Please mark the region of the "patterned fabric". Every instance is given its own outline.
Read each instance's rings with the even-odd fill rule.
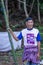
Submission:
[[[25,48],[24,46],[23,57],[22,58],[24,63],[25,60],[32,61],[34,63],[39,63],[40,61],[41,60],[37,58],[38,48],[34,46],[35,47],[31,46],[31,47],[26,46]]]

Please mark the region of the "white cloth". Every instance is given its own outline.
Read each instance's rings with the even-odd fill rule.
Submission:
[[[8,34],[7,32],[0,32],[0,51],[7,51],[11,50],[11,47],[9,39]],[[17,41],[14,40],[13,37],[12,38],[14,49],[21,48],[21,40]],[[13,32],[16,34],[17,37],[20,32]]]

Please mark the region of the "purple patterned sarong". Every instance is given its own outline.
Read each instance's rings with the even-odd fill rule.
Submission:
[[[34,63],[39,63],[40,61],[41,60],[37,58],[38,48],[35,46],[29,46],[31,47],[28,46],[24,47],[23,57],[22,58],[24,63],[25,60],[32,61]]]

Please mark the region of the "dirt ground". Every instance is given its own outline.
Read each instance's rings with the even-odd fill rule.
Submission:
[[[15,63],[11,54],[12,53],[0,53],[0,65],[15,65]],[[18,56],[17,59],[17,61],[16,61],[18,65],[22,65],[22,62],[21,57]]]

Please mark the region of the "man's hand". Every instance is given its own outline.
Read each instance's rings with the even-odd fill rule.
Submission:
[[[13,32],[11,28],[7,28],[8,32],[10,32],[14,39],[17,41],[19,40]]]
[[[37,59],[40,59],[40,44],[41,44],[39,40],[38,43],[38,50]]]
[[[9,31],[11,31],[11,29],[9,28],[6,29]]]
[[[40,59],[40,53],[37,54],[37,59]]]

